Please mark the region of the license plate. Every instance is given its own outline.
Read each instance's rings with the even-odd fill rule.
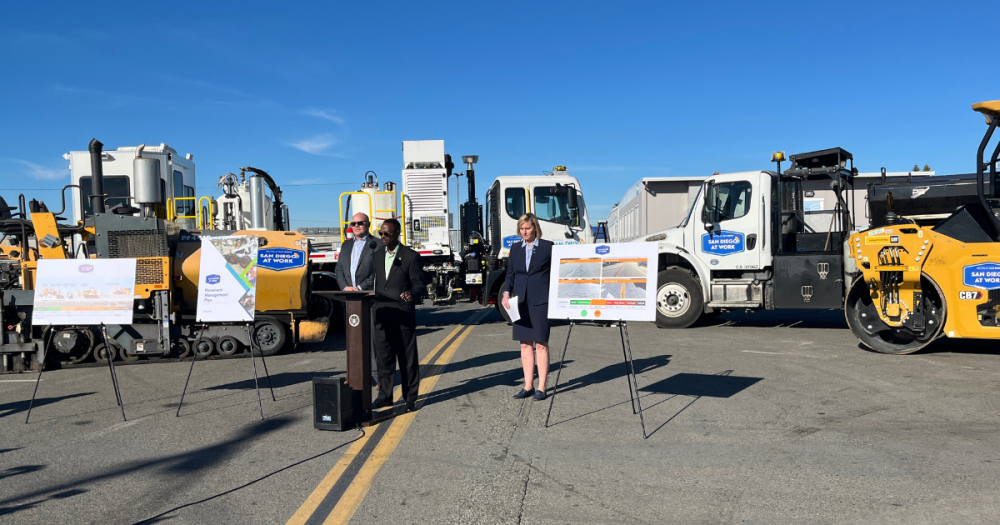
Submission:
[[[483,277],[482,273],[468,273],[466,276],[466,284],[482,284],[483,280]]]

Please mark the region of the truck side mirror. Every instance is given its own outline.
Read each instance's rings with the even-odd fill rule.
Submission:
[[[706,181],[703,196],[702,221],[705,225],[707,230],[711,231],[711,225],[714,221],[714,202],[713,198],[714,190],[714,181]]]
[[[567,187],[568,192],[567,195],[568,208],[571,210],[579,210],[579,204],[578,199],[575,187]]]

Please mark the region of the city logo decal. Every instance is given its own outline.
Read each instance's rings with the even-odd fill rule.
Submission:
[[[89,264],[83,264],[78,267],[79,272],[84,273],[88,273],[93,272],[94,268],[94,266]]]
[[[963,267],[963,286],[985,290],[995,290],[1000,289],[1000,263],[992,262],[986,262]]]
[[[206,276],[206,280],[205,280],[207,284],[216,284],[220,283],[221,279],[221,276],[217,274],[213,274]]]
[[[352,314],[349,318],[349,322],[350,326],[355,327],[356,327],[360,324],[360,320],[358,315],[354,314]]]
[[[503,238],[503,248],[509,248],[515,243],[521,241],[521,237],[517,235],[514,235]]]
[[[258,251],[257,265],[262,268],[274,271],[283,271],[291,269],[303,267],[306,260],[305,251],[296,249],[282,248],[266,248]]]
[[[702,251],[705,253],[720,256],[727,256],[745,251],[744,234],[740,232],[727,231],[723,230],[716,234],[706,233],[702,235]]]

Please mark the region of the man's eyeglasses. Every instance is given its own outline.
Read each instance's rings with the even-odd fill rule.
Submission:
[[[381,237],[391,236],[395,234],[392,232],[379,231],[378,233],[380,237]]]
[[[368,224],[368,221],[358,221],[354,222],[350,222],[349,224],[353,227],[358,226],[362,226]]]

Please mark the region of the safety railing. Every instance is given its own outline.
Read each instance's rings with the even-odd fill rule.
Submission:
[[[167,199],[167,212],[168,220],[174,221],[178,219],[197,219],[196,206],[196,197],[176,197]],[[185,203],[181,208],[186,215],[179,215],[177,201],[190,201],[190,209]],[[189,208],[191,212],[195,212],[195,214],[187,215]]]
[[[198,201],[197,220],[199,228],[203,230],[214,230],[214,221],[212,218],[217,214],[217,204],[213,198],[206,196],[202,196]],[[208,201],[208,206],[202,206],[202,201]]]

